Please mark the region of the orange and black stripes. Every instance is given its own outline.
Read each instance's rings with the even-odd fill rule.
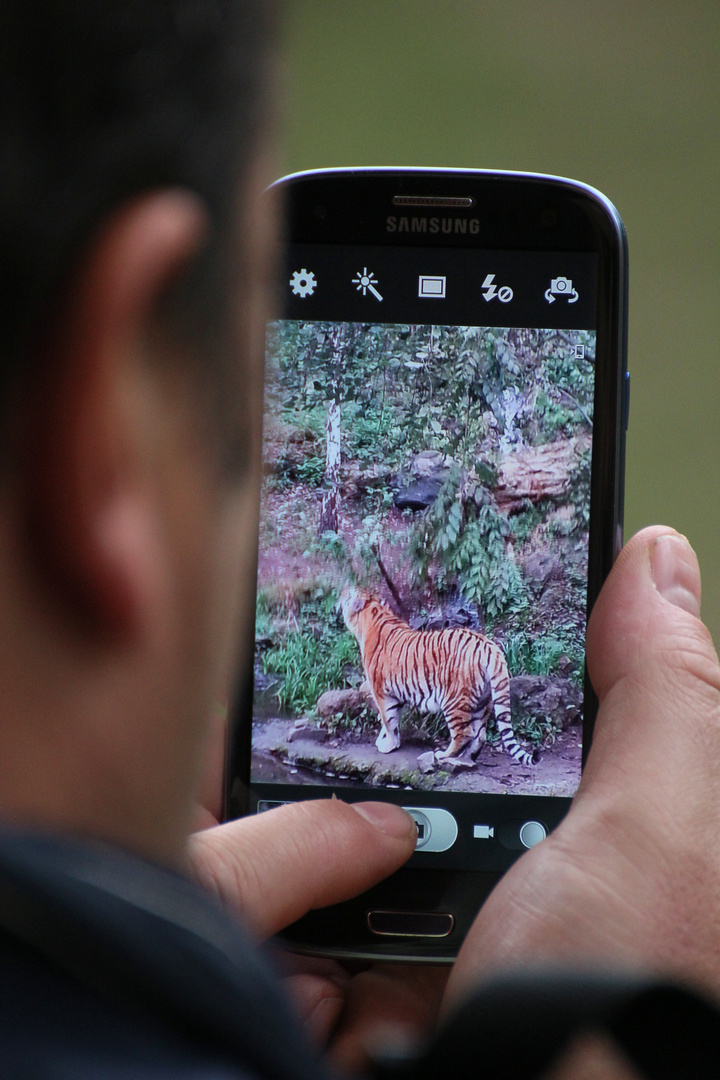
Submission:
[[[535,757],[517,742],[510,721],[510,697],[508,668],[501,648],[479,632],[464,628],[437,630],[413,630],[374,596],[358,588],[343,590],[341,605],[346,624],[358,641],[366,675],[381,717],[382,727],[377,743],[379,750],[386,752],[400,745],[399,714],[403,705],[411,705],[421,711],[442,710],[450,732],[450,744],[437,758],[455,757],[469,746],[472,757],[476,757],[486,733],[488,718],[492,709],[504,749],[518,764],[529,765]]]

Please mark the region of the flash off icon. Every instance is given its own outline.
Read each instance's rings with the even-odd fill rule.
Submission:
[[[494,284],[495,274],[490,273],[485,276],[482,286],[482,291],[483,297],[487,303],[496,298],[502,303],[507,303],[512,300],[514,294],[512,288],[506,285],[498,287]]]

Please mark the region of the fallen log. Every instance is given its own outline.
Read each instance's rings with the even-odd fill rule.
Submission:
[[[573,478],[584,454],[590,447],[590,435],[583,435],[572,438],[560,440],[537,446],[521,446],[500,461],[498,467],[498,482],[493,491],[499,509],[507,513],[520,510],[529,502],[534,503],[547,499],[562,503],[567,499]]]

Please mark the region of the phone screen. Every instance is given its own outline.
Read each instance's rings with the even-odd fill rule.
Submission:
[[[258,556],[249,806],[251,813],[305,797],[384,798],[409,808],[418,826],[418,846],[410,865],[501,871],[559,822],[580,782],[583,752],[584,668],[596,373],[598,257],[594,252],[509,251],[294,244],[288,248],[282,317],[267,326],[264,464]]]

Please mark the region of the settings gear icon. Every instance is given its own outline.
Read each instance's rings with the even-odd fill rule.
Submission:
[[[317,286],[317,282],[313,273],[303,268],[299,271],[294,272],[290,280],[290,284],[293,294],[303,298],[313,294]]]

